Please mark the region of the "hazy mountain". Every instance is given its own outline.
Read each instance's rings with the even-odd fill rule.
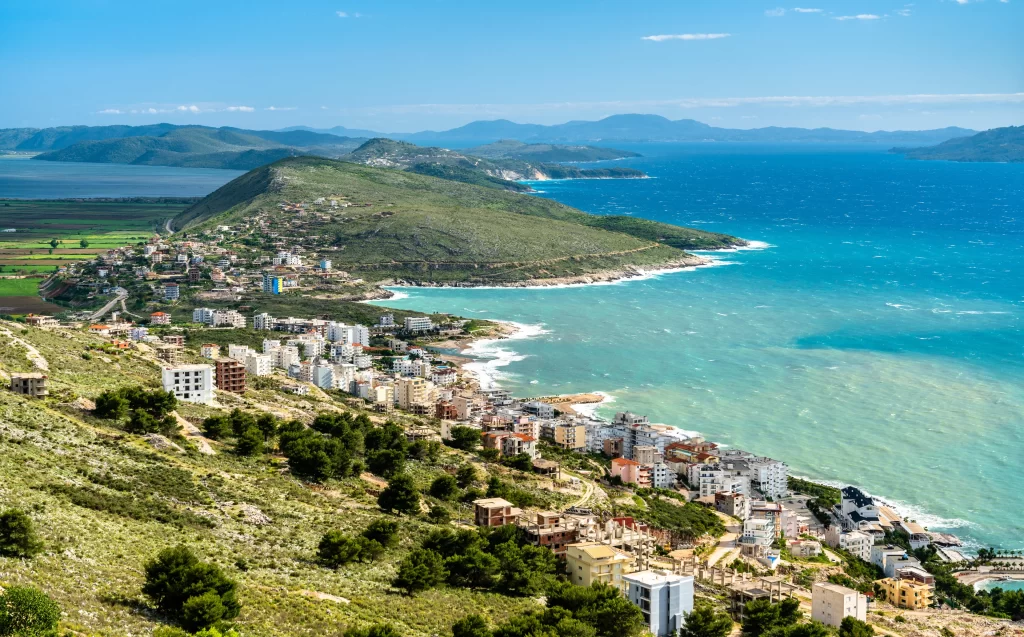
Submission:
[[[951,139],[934,146],[919,148],[894,148],[893,152],[901,153],[909,158],[927,160],[946,160],[964,162],[1024,162],[1024,126],[991,129],[972,136]]]

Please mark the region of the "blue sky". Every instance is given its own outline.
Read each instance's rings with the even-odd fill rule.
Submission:
[[[363,0],[231,1],[0,0],[0,127],[171,122],[262,128],[349,126],[393,132],[451,128],[477,119],[506,118],[521,122],[552,123],[624,113],[652,113],[741,128],[776,125],[862,129],[916,129],[958,125],[981,129],[1024,122],[1024,0],[840,0],[820,1],[684,0],[631,2],[523,0],[514,3],[425,0],[414,2]]]

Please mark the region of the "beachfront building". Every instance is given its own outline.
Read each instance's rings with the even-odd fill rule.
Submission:
[[[867,607],[867,598],[855,590],[835,584],[818,582],[812,585],[812,620],[837,628],[845,617],[853,617],[861,621],[866,621]]]
[[[406,317],[403,324],[406,331],[415,333],[422,332],[428,332],[432,330],[434,326],[432,320],[428,317]]]
[[[683,576],[660,570],[648,570],[624,575],[622,578],[626,586],[626,598],[640,609],[651,634],[657,637],[668,637],[676,634],[683,624],[683,615],[692,611],[694,602],[694,576]]]
[[[569,544],[566,551],[566,568],[569,579],[575,585],[587,587],[598,581],[622,590],[624,587],[623,576],[629,573],[633,558],[628,554],[603,543],[595,542]]]

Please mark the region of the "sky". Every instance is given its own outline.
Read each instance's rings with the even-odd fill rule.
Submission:
[[[642,2],[557,0],[504,2],[345,0],[202,0],[0,0],[0,128],[171,122],[264,129],[293,126],[366,128],[383,132],[443,130],[485,118],[547,124],[626,113],[654,113],[674,119],[691,118],[722,127],[819,126],[863,130],[928,129],[954,125],[980,129],[1024,123],[1024,0],[791,0],[646,0]]]

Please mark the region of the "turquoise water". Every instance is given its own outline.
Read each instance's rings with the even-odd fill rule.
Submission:
[[[597,214],[628,214],[724,232],[771,244],[767,249],[717,254],[723,265],[611,285],[547,289],[404,289],[408,297],[383,303],[391,306],[507,320],[543,327],[535,337],[482,346],[489,371],[522,396],[601,390],[613,397],[597,413],[628,409],[719,441],[786,460],[795,474],[856,485],[890,501],[930,529],[953,531],[974,546],[1024,549],[1024,343],[1021,320],[1024,289],[1024,165],[913,162],[877,151],[710,145],[636,146],[646,157],[614,163],[646,170],[654,179],[546,182],[535,185],[546,196]]]
[[[129,197],[187,197],[204,196],[243,173],[243,171],[228,170],[62,162],[53,162],[0,156],[0,197],[28,199]]]
[[[1024,581],[992,581],[985,584],[980,588],[987,590],[991,590],[996,588],[1000,588],[1006,591],[1024,590]]]

